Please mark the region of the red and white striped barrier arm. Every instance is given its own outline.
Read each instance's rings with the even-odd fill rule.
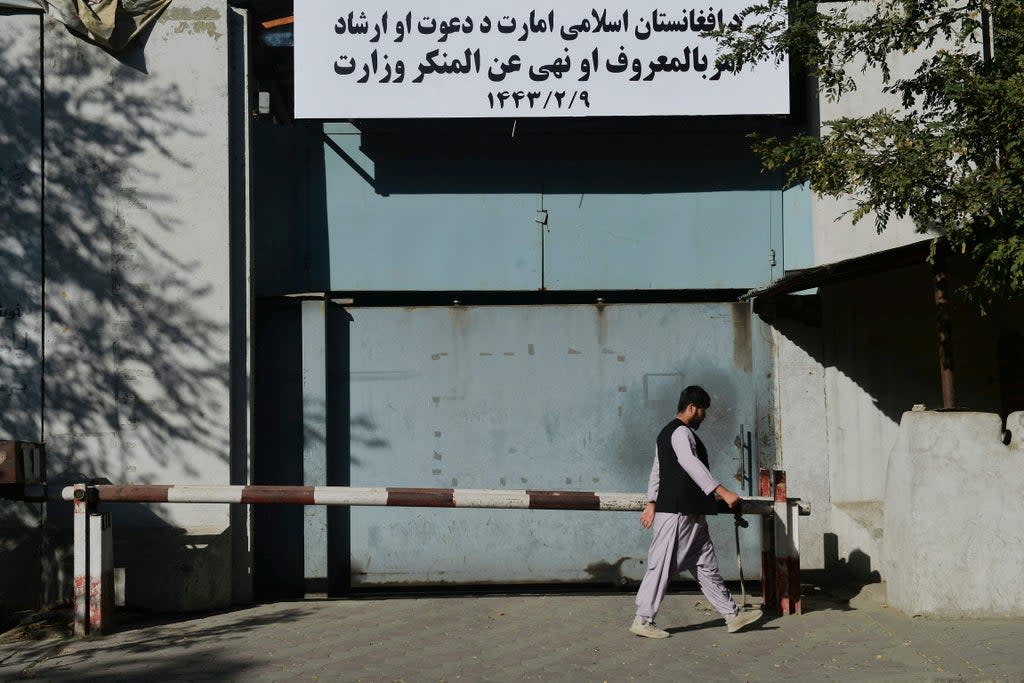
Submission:
[[[244,486],[156,485],[124,485],[96,484],[79,490],[78,496],[91,495],[94,502],[273,504],[466,508],[577,510],[608,511],[641,511],[646,503],[645,493],[483,489],[301,486],[256,485]],[[772,512],[774,500],[770,495],[742,498],[742,514],[766,514]],[[61,499],[69,501],[76,500],[76,487],[62,488]],[[809,514],[809,508],[805,503],[794,501],[800,508],[800,514]],[[723,503],[720,513],[732,513]]]
[[[571,491],[511,490],[383,487],[373,488],[347,487],[276,486],[101,485],[88,486],[98,502],[196,503],[273,504],[473,508],[587,510],[628,511],[642,509],[646,501],[643,493],[606,493]],[[63,500],[75,500],[75,487],[65,487],[62,492]]]
[[[380,487],[376,488],[288,486],[229,486],[77,484],[60,490],[60,499],[74,502],[75,634],[104,633],[113,614],[112,543],[109,512],[95,513],[97,503],[290,504],[295,505],[371,506],[555,510],[640,511],[647,502],[645,493],[618,493],[574,491]],[[778,515],[778,506],[792,518],[810,512],[808,506],[795,499],[786,499],[784,487],[773,495],[743,498],[740,513],[760,515],[766,520]],[[785,592],[784,611],[799,613],[799,561],[790,559],[787,580],[796,582],[796,589]],[[773,545],[771,561],[763,566],[771,569],[770,580],[764,582],[766,598],[775,584],[775,535],[770,535]],[[44,488],[14,492],[11,497],[53,499]],[[798,539],[788,539],[789,558],[798,558]],[[796,524],[788,520],[790,525],[781,527],[796,532]],[[720,513],[734,513],[722,503]]]

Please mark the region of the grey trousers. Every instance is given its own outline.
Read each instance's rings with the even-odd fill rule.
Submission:
[[[659,609],[670,581],[680,572],[684,570],[691,572],[697,580],[704,595],[714,608],[725,618],[735,616],[739,610],[721,576],[704,515],[690,515],[656,512],[653,524],[653,537],[649,551],[647,569],[636,596],[637,616],[647,620],[653,620]]]

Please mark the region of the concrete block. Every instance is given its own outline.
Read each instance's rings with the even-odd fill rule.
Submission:
[[[909,614],[940,617],[1024,617],[1024,585],[1020,581],[1020,569],[1024,564],[1024,485],[1024,412],[1011,414],[1007,423],[1013,436],[1008,446],[1001,443],[1002,424],[998,415],[972,412],[908,412],[903,414],[897,442],[891,455],[886,479],[883,575],[887,582],[889,604]]]
[[[888,605],[887,598],[887,587],[885,582],[878,583],[870,583],[863,586],[856,595],[852,596],[849,601],[849,606],[854,609],[870,609]]]

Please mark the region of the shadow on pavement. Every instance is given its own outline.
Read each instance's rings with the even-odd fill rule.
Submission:
[[[105,662],[101,672],[90,671],[88,663],[73,655],[61,655],[26,668],[9,680],[33,680],[41,678],[48,681],[92,680],[115,681],[138,681],[144,678],[156,681],[171,680],[228,680],[244,676],[245,672],[256,665],[252,662],[243,661],[222,650],[207,650],[202,652],[178,654],[161,662],[151,662],[129,659],[114,663]]]
[[[707,629],[720,629],[725,631],[725,624],[723,618],[716,618],[707,621],[676,627],[668,628],[664,629],[671,634],[690,632]],[[778,626],[771,626],[770,623],[775,619],[769,617],[744,628],[741,632],[766,631],[778,630]]]
[[[725,628],[723,620],[719,617],[707,621],[681,626],[668,628],[664,629],[671,634],[694,631],[712,628]]]
[[[286,624],[299,621],[301,617],[311,615],[315,610],[312,606],[307,608],[297,607],[267,614],[255,614],[251,616],[241,616],[236,620],[232,620],[231,615],[252,610],[254,604],[231,609],[221,609],[197,612],[175,613],[161,613],[118,610],[116,620],[109,637],[121,639],[130,637],[133,632],[168,627],[180,627],[187,630],[189,638],[200,637],[218,637],[234,633],[238,633],[274,624]],[[193,629],[189,628],[191,623],[206,624],[212,620],[217,622],[215,626]]]
[[[152,680],[191,680],[198,678],[217,680],[237,678],[247,670],[263,664],[250,658],[241,659],[236,654],[244,650],[232,644],[249,632],[267,626],[295,622],[314,612],[313,607],[288,609],[267,614],[233,617],[233,612],[243,613],[245,609],[172,616],[168,615],[128,614],[125,621],[112,634],[97,638],[49,640],[49,650],[42,651],[30,661],[22,657],[18,671],[5,671],[0,677],[4,680],[27,680],[39,678],[56,681],[89,679],[94,676],[107,680],[139,680],[143,677]],[[101,670],[91,670],[93,666],[102,666]]]
[[[885,599],[875,594],[879,584],[859,581],[847,581],[849,582],[804,584],[801,589],[802,593],[802,613],[829,611],[854,611],[874,602],[882,603]],[[863,599],[857,600],[862,595]]]

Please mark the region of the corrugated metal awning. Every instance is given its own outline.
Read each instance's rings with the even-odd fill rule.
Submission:
[[[924,240],[900,247],[810,268],[787,272],[785,276],[762,288],[750,290],[740,298],[744,300],[758,299],[767,300],[783,295],[880,273],[923,263],[927,260],[933,240]]]

